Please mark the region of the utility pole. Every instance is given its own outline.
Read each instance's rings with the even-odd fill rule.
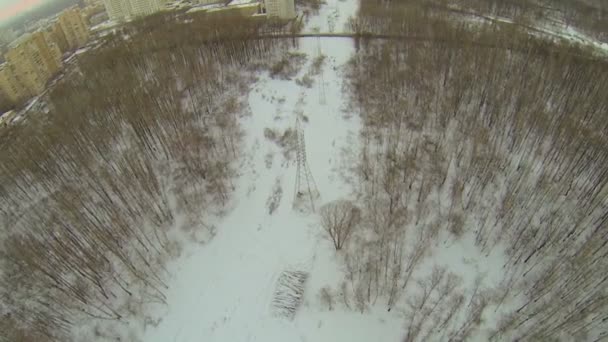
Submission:
[[[307,160],[304,133],[300,118],[301,114],[297,113],[295,130],[296,132],[296,150],[297,168],[295,188],[294,192],[293,209],[297,208],[303,201],[310,201],[310,205],[313,212],[315,211],[314,202],[320,195],[308,164]]]

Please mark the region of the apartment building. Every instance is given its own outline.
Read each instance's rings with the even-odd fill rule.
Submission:
[[[59,21],[55,21],[45,29],[50,40],[52,40],[54,44],[58,47],[61,53],[63,53],[69,50],[69,46],[67,41],[63,30]]]
[[[165,1],[159,0],[129,0],[131,7],[131,17],[146,16],[154,13],[159,11],[164,8]]]
[[[0,90],[8,101],[12,103],[16,103],[32,95],[29,91],[17,77],[16,73],[12,67],[8,63],[4,63],[0,65]]]
[[[52,57],[57,65],[60,67],[62,63],[62,54],[63,52],[56,41],[53,35],[47,31],[41,31],[41,32],[48,47]]]
[[[79,7],[75,6],[60,13],[56,20],[46,23],[45,27],[33,33],[25,35],[9,45],[8,51],[5,55],[6,62],[0,68],[0,90],[8,100],[15,103],[44,91],[47,83],[61,69],[63,52],[77,48],[85,44],[89,37],[89,31]]]
[[[150,15],[163,9],[167,1],[165,0],[104,0],[104,5],[111,20],[122,22],[131,20],[136,17]]]
[[[61,62],[61,53],[58,48],[53,42],[49,42],[49,37],[47,33],[42,31],[38,31],[24,36],[11,44],[9,49],[5,56],[6,63],[3,64],[0,70],[0,90],[11,102],[15,103],[23,99],[42,92],[45,88],[47,81],[60,70]]]
[[[126,10],[123,10],[123,6],[126,7],[125,4],[128,0],[123,3],[123,1],[119,0],[104,0],[104,5],[110,19],[116,21],[124,21],[124,17],[126,16]]]
[[[265,0],[264,3],[267,15],[269,18],[288,19],[292,19],[296,17],[295,4],[294,0]]]
[[[90,34],[86,23],[81,11],[77,6],[74,6],[61,12],[58,18],[58,22],[63,32],[69,49],[74,49],[85,44],[89,38]]]
[[[42,32],[35,32],[24,37],[13,44],[5,56],[6,61],[15,72],[17,77],[26,88],[33,94],[39,93],[43,91],[47,82],[53,75],[59,71],[60,66],[52,50],[48,45]]]

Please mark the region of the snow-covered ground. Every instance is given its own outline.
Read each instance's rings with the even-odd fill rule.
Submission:
[[[262,77],[255,85],[249,97],[251,115],[242,124],[245,130],[246,159],[233,196],[236,202],[230,213],[217,224],[217,236],[206,245],[191,245],[184,258],[177,261],[167,297],[167,311],[158,327],[146,330],[143,341],[370,341],[384,335],[383,340],[397,340],[400,333],[400,322],[381,312],[371,321],[368,315],[329,311],[318,303],[317,295],[320,288],[338,283],[342,277],[332,246],[321,234],[316,215],[304,214],[292,209],[292,203],[296,170],[294,160],[287,162],[276,145],[264,137],[264,128],[282,131],[294,126],[296,113],[299,109],[310,119],[305,128],[310,167],[321,193],[322,202],[349,195],[350,190],[339,177],[339,151],[354,141],[359,127],[358,118],[344,118],[340,68],[348,59],[352,50],[352,41],[346,40],[333,40],[321,48],[331,61],[325,67],[326,105],[319,104],[319,90],[316,85],[309,89],[296,85],[294,80],[284,81]],[[270,305],[278,276],[284,270],[293,268],[309,272],[303,305],[292,321],[274,316]],[[278,208],[271,215],[266,205],[276,181],[281,184],[282,194]],[[301,41],[301,50],[313,58],[317,47],[317,41],[310,39]],[[272,154],[272,165],[268,169],[266,160],[268,153]],[[306,65],[300,74],[307,71]]]
[[[608,43],[600,41],[586,34],[581,32],[575,28],[571,26],[566,27],[565,25],[554,25],[547,24],[544,28],[545,31],[562,37],[576,43],[589,46],[593,48],[604,56],[608,56]]]
[[[534,29],[529,31],[529,34],[552,40],[556,38],[565,39],[571,43],[592,48],[595,53],[603,57],[608,56],[608,43],[600,41],[582,32],[571,26],[567,26],[566,24],[560,24],[553,21],[538,21],[529,27]],[[498,16],[477,14],[466,16],[465,19],[471,21],[484,21],[488,20],[493,21],[510,24],[514,22],[512,19]]]
[[[350,195],[351,189],[340,176],[342,149],[355,147],[360,126],[359,118],[344,112],[341,70],[354,50],[351,39],[320,40],[321,50],[327,57],[323,70],[326,104],[320,104],[319,76],[311,88],[296,85],[295,79],[305,74],[317,53],[319,42],[315,39],[301,39],[299,51],[308,54],[308,61],[293,80],[276,80],[262,74],[249,95],[250,115],[241,123],[245,132],[243,162],[236,185],[233,208],[216,223],[217,235],[207,244],[192,244],[186,247],[181,257],[170,264],[169,269],[173,276],[168,285],[167,304],[151,315],[162,318],[157,326],[148,325],[140,339],[147,342],[229,341],[349,341],[398,340],[402,332],[400,319],[380,308],[374,312],[362,314],[354,311],[342,311],[338,306],[331,311],[320,303],[318,293],[323,286],[335,286],[343,280],[343,274],[332,245],[321,233],[317,215],[292,209],[296,171],[295,159],[286,160],[279,146],[264,137],[265,127],[281,132],[295,125],[296,113],[301,112],[309,119],[304,125],[309,165],[321,194],[318,204]],[[290,268],[309,272],[302,304],[292,320],[274,315],[271,304],[276,282],[281,272]],[[278,182],[282,190],[278,207],[271,215],[266,204]],[[334,6],[345,7],[344,2],[335,2]],[[339,17],[346,19],[349,14],[345,11]]]
[[[317,31],[326,33],[331,32],[347,32],[346,23],[350,17],[356,17],[358,6],[358,0],[327,0],[325,4],[321,6],[319,13],[310,17],[307,22],[303,30],[305,32],[313,32]]]
[[[153,320],[130,322],[127,328],[135,339],[148,342],[232,341],[310,341],[399,341],[404,335],[404,316],[398,309],[388,313],[385,306],[373,307],[364,313],[334,305],[331,311],[318,297],[323,287],[339,288],[344,278],[343,267],[330,241],[321,232],[318,215],[292,209],[296,171],[295,158],[286,159],[280,146],[265,137],[265,128],[281,133],[295,126],[296,116],[301,112],[308,120],[304,124],[308,162],[321,196],[316,206],[340,198],[353,198],[353,190],[343,177],[345,150],[357,151],[361,123],[357,115],[346,110],[342,71],[354,51],[353,40],[344,38],[301,38],[297,49],[307,55],[307,62],[291,80],[271,79],[267,72],[261,73],[248,95],[250,113],[241,123],[244,133],[242,160],[229,211],[214,222],[216,235],[208,242],[203,244],[192,241],[184,247],[182,255],[167,266],[171,277],[168,281],[167,304],[157,306],[154,311],[145,313]],[[471,289],[476,275],[485,274],[486,285],[495,286],[501,279],[502,255],[498,254],[476,261],[480,256],[470,240],[464,239],[462,243],[437,247],[432,259],[421,264],[419,274],[428,274],[434,265],[443,265],[464,278],[466,289]],[[272,300],[280,274],[288,269],[308,272],[302,304],[292,319],[276,316],[272,306]],[[310,17],[303,32],[344,32],[348,18],[355,15],[357,0],[328,0],[318,15]],[[326,59],[321,76],[313,76],[314,84],[309,88],[296,84],[308,71],[320,48]],[[268,203],[273,196],[277,205],[276,210],[269,210]]]

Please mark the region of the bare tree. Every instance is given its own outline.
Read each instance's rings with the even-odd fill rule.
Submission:
[[[348,200],[337,200],[324,205],[320,208],[321,224],[324,230],[333,243],[336,250],[340,250],[351,235],[361,220],[361,210]]]

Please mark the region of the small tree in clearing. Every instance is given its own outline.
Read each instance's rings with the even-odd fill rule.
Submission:
[[[322,227],[331,239],[336,250],[340,250],[359,222],[361,218],[361,210],[350,201],[346,200],[337,200],[332,202],[328,203],[321,207],[320,211]]]

